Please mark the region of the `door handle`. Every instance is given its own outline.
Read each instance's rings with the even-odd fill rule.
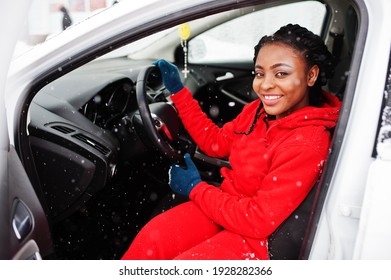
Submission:
[[[25,238],[31,230],[32,228],[33,223],[33,219],[30,211],[26,205],[20,200],[17,200],[15,204],[13,213],[12,222],[13,229],[16,236],[19,240],[21,240]]]
[[[231,72],[226,72],[224,75],[216,77],[216,81],[221,81],[230,79],[234,78],[234,74]]]

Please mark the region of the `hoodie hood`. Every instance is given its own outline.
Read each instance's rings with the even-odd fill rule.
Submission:
[[[338,119],[340,110],[342,104],[337,97],[325,91],[323,91],[324,98],[325,102],[319,107],[307,106],[301,109],[295,111],[291,114],[281,119],[269,122],[270,129],[277,126],[282,129],[289,129],[308,126],[323,126],[329,129],[334,128]]]

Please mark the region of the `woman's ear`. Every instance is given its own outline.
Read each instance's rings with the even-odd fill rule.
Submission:
[[[317,65],[313,65],[308,72],[307,77],[307,85],[310,87],[312,87],[315,83],[318,77],[319,73],[319,68]]]

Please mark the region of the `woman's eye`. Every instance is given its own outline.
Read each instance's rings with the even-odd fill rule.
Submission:
[[[278,72],[274,75],[277,77],[284,77],[288,75],[288,73],[284,72]]]
[[[259,78],[257,77],[262,77],[265,75],[263,73],[259,72],[254,72],[255,77]]]

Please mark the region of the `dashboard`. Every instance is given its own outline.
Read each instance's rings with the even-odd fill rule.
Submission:
[[[131,96],[134,95],[134,87],[131,81],[127,79],[121,79],[106,86],[97,94],[83,106],[79,110],[86,118],[99,127],[106,129],[112,127],[125,112],[132,107]]]
[[[132,127],[130,120],[132,115],[138,110],[135,91],[135,83],[139,69],[151,62],[135,62],[131,64],[126,58],[115,61],[96,61],[67,74],[42,88],[34,98],[29,109],[30,119],[28,126],[29,139],[33,164],[36,172],[36,179],[47,204],[47,211],[54,221],[63,219],[82,207],[95,193],[102,189],[111,181],[115,179],[119,164],[125,159],[132,162],[133,155],[142,153],[146,149]]]

